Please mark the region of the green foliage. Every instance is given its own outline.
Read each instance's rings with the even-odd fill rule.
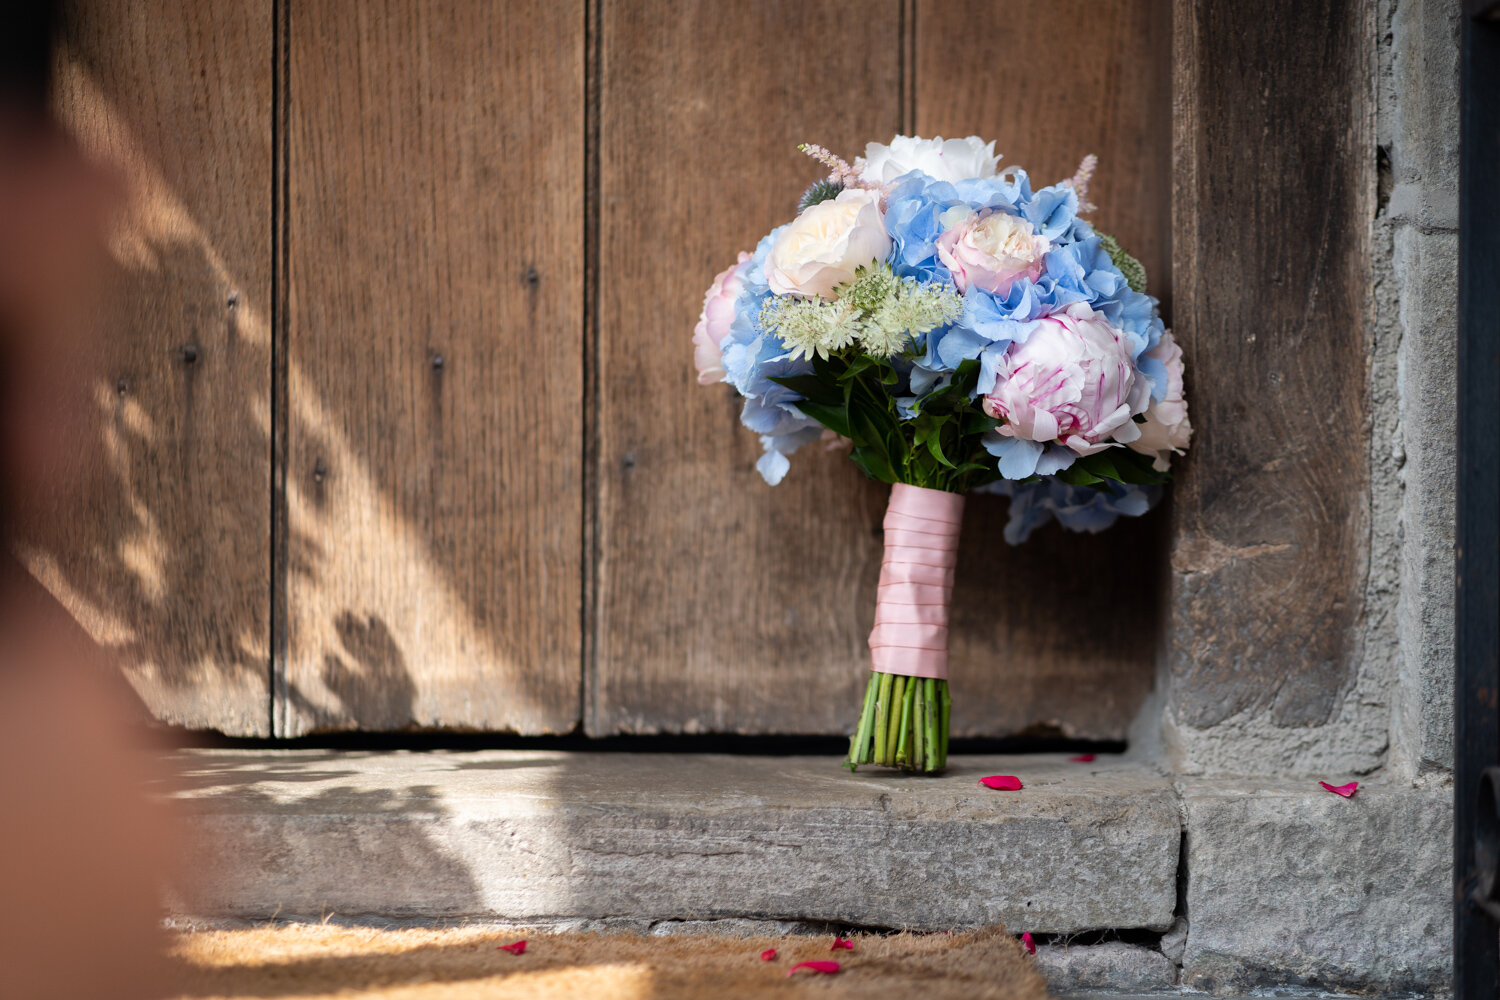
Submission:
[[[1145,293],[1147,286],[1147,275],[1141,262],[1123,250],[1115,238],[1107,234],[1099,233],[1101,247],[1105,250],[1114,264],[1122,273],[1131,289],[1139,293]]]
[[[1170,477],[1153,469],[1151,458],[1126,448],[1110,448],[1100,452],[1078,458],[1073,465],[1057,474],[1058,478],[1071,485],[1082,486],[1101,486],[1111,481],[1129,484],[1150,485],[1165,483]]]
[[[825,179],[820,179],[809,186],[800,197],[797,208],[799,213],[807,208],[825,201],[831,200],[844,190],[843,184]]]
[[[962,493],[1000,478],[997,460],[984,449],[984,437],[998,428],[1002,422],[984,413],[974,393],[980,371],[978,360],[964,361],[947,381],[910,404],[911,419],[902,419],[894,393],[902,384],[901,376],[889,360],[847,350],[812,357],[812,373],[772,379],[805,397],[795,405],[807,416],[852,441],[851,460],[873,479]],[[1165,482],[1169,477],[1152,469],[1151,458],[1124,448],[1111,448],[1076,460],[1074,465],[1056,475],[1071,485],[1103,487],[1112,482],[1146,485]]]

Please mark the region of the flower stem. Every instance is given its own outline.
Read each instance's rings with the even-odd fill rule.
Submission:
[[[924,694],[924,707],[923,720],[926,736],[924,741],[927,748],[927,753],[924,759],[924,770],[931,773],[943,765],[939,758],[940,749],[937,725],[939,711],[937,706],[936,691],[937,681],[931,677],[923,680]]]
[[[908,678],[903,675],[894,675],[894,681],[892,697],[889,703],[889,716],[887,722],[887,742],[885,746],[883,762],[886,766],[895,766],[897,759],[897,746],[901,730],[900,726],[901,712],[905,702],[905,696]]]
[[[872,673],[868,684],[862,713],[856,733],[852,740],[847,763],[852,771],[858,764],[870,762],[869,747],[873,726],[875,704],[878,692],[879,677]]]
[[[927,727],[922,724],[922,717],[927,714],[927,694],[926,685],[922,684],[921,678],[915,678],[912,687],[916,687],[916,705],[912,715],[912,768],[919,772],[927,761]]]
[[[867,685],[858,727],[850,742],[850,750],[845,766],[854,771],[861,764],[870,764],[926,773],[935,773],[946,768],[951,712],[951,698],[946,680],[923,678],[872,671]]]
[[[907,683],[902,702],[899,730],[899,737],[895,762],[899,766],[906,764],[910,757],[910,747],[911,721],[916,690],[915,678],[910,678]]]
[[[938,682],[941,688],[941,718],[940,723],[941,757],[944,767],[946,765],[948,750],[952,700],[948,689],[947,680]]]
[[[885,749],[894,677],[890,674],[878,673],[874,675],[879,681],[879,686],[875,710],[874,729],[874,746],[873,759],[876,764],[885,764]]]

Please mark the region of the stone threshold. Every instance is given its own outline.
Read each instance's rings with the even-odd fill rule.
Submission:
[[[1310,779],[1169,779],[1148,764],[1107,754],[1083,764],[1060,755],[955,756],[944,776],[917,778],[866,767],[851,776],[835,758],[523,751],[194,750],[172,755],[179,777],[170,797],[184,816],[184,852],[169,904],[180,923],[330,918],[379,924],[468,922],[631,929],[648,933],[778,926],[793,934],[831,926],[933,930],[996,923],[1039,938],[1038,960],[1057,993],[1184,986],[1221,993],[1284,985],[1412,993],[1441,992],[1449,981],[1448,862],[1452,815],[1447,793],[1374,778],[1350,801],[1327,794]],[[1027,787],[1021,792],[990,791],[977,783],[987,774],[1018,774]]]
[[[1000,922],[1017,933],[1064,934],[1100,928],[1168,929],[1173,920],[1181,826],[1176,796],[1168,779],[1114,757],[1083,765],[1058,756],[954,757],[947,775],[919,778],[866,767],[851,776],[834,758],[508,751],[416,752],[202,750],[175,755],[183,789],[174,795],[187,817],[192,884],[177,887],[175,907],[190,915],[230,917],[356,915],[447,920],[469,918],[529,922],[589,919],[703,920],[722,917],[814,921],[883,928],[940,929]],[[979,776],[1020,774],[1025,792],[998,792],[979,786]]]

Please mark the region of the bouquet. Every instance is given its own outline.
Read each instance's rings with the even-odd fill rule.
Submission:
[[[866,475],[892,485],[871,647],[872,671],[846,766],[871,763],[925,773],[946,765],[951,701],[946,678],[948,613],[965,493],[990,490],[1010,497],[1006,540],[1019,545],[1037,526],[1054,519],[1067,529],[1094,532],[1147,511],[1159,497],[1172,454],[1182,454],[1189,440],[1181,351],[1165,329],[1141,264],[1082,218],[1094,209],[1086,197],[1096,158],[1086,157],[1074,177],[1036,191],[1020,168],[999,169],[992,141],[897,136],[889,145],[873,143],[851,164],[816,145],[799,147],[829,170],[802,194],[796,215],[714,279],[693,337],[699,383],[728,382],[744,399],[741,422],[761,436],[760,474],[773,487],[787,474],[792,453],[820,438],[843,446]]]

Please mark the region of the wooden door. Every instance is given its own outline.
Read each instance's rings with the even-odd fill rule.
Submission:
[[[865,479],[841,454],[806,450],[782,485],[767,488],[754,469],[759,441],[737,423],[738,401],[726,387],[697,388],[679,338],[693,326],[706,280],[794,212],[794,200],[819,171],[794,148],[813,141],[851,157],[901,130],[956,136],[979,133],[1044,184],[1071,175],[1085,153],[1099,154],[1099,223],[1142,257],[1159,293],[1170,288],[1167,245],[1170,175],[1170,19],[1150,0],[1032,5],[927,0],[862,4],[855,19],[841,2],[603,4],[600,34],[600,257],[608,280],[599,288],[598,563],[586,716],[588,732],[839,733],[852,722],[864,684],[886,489]],[[1045,528],[1023,548],[1010,548],[1001,537],[1007,500],[974,496],[966,514],[951,628],[955,734],[998,735],[1027,731],[1119,740],[1153,680],[1164,566],[1162,520],[1157,514],[1091,538]],[[1069,73],[1039,72],[1019,56],[1052,45],[1060,23],[1090,25],[1070,44]]]
[[[1233,411],[1237,371],[1274,369],[1265,345],[1222,348],[1227,259],[1194,205],[1257,191],[1207,140],[1208,120],[1239,100],[1180,40],[1202,36],[1230,50],[1233,32],[1211,16],[1178,10],[1179,239],[1186,278],[1171,267],[1172,12],[1153,0],[1067,0],[1052,5],[940,0],[694,0],[179,2],[81,7],[62,50],[64,116],[90,149],[127,167],[136,199],[118,248],[124,277],[116,336],[95,382],[100,499],[76,524],[26,554],[35,573],[108,645],[164,720],[239,734],[447,728],[500,731],[839,733],[851,723],[864,676],[885,493],[836,453],[801,453],[786,483],[771,489],[753,471],[758,446],[728,389],[693,384],[689,338],[705,285],[737,253],[787,217],[817,168],[794,148],[811,140],[850,156],[898,132],[986,136],[1041,183],[1070,175],[1084,153],[1099,154],[1097,223],[1143,259],[1168,312],[1184,311],[1195,412],[1207,417],[1180,501],[1178,554],[1194,567],[1221,533],[1238,553],[1260,529],[1212,529],[1244,512],[1217,499],[1242,463]],[[1088,538],[1049,528],[1015,550],[1000,539],[1006,501],[976,496],[968,506],[952,628],[956,732],[1121,738],[1152,683],[1173,610],[1174,674],[1191,676],[1256,608],[1292,616],[1291,600],[1237,601],[1188,573],[1167,602],[1169,525],[1163,511]],[[1337,626],[1310,646],[1321,662],[1349,662],[1361,494],[1312,475],[1322,501],[1276,507],[1321,553],[1325,619]],[[1342,373],[1339,428],[1361,425],[1359,337],[1318,341],[1320,363]],[[1360,468],[1359,440],[1285,419],[1276,432],[1320,459]],[[1286,678],[1315,677],[1319,707],[1345,674],[1295,666],[1313,653],[1280,646]],[[1351,242],[1340,246],[1340,289],[1358,279]],[[1066,41],[1066,71],[1035,59]],[[1261,112],[1245,105],[1234,126],[1248,135]],[[1322,718],[1287,708],[1284,722]]]
[[[286,226],[285,439],[279,573],[285,604],[284,633],[277,635],[278,732],[429,727],[563,733],[579,715],[582,468],[583,0],[492,3],[401,0],[353,5],[329,1],[289,4],[286,89]]]
[[[112,247],[118,264],[118,295],[99,335],[100,353],[79,376],[87,393],[84,463],[93,488],[83,509],[60,511],[21,552],[33,572],[119,661],[124,672],[160,718],[178,725],[244,736],[270,736],[270,607],[272,128],[272,0],[227,0],[206,6],[187,0],[155,0],[140,4],[92,4],[68,12],[57,60],[59,115],[87,152],[116,167],[130,197]]]

